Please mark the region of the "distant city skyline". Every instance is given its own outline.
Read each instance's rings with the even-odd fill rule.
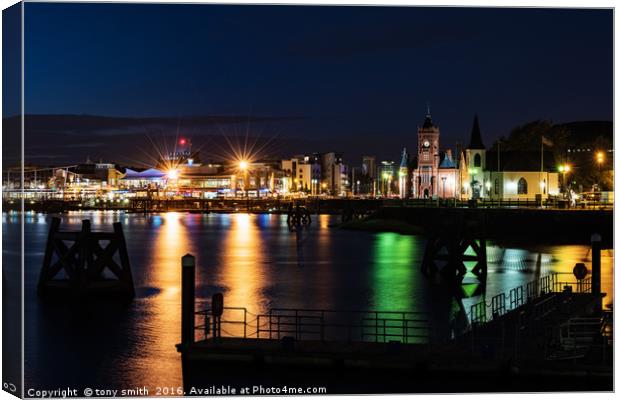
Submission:
[[[316,143],[305,151],[343,151],[347,162],[357,164],[362,153],[398,159],[402,147],[415,147],[417,127],[422,124],[428,106],[446,145],[467,140],[474,114],[478,113],[483,137],[487,146],[514,127],[539,118],[559,123],[583,120],[613,120],[613,25],[612,10],[390,7],[361,7],[93,4],[26,3],[25,8],[25,105],[27,114],[81,114],[120,117],[169,117],[179,123],[153,129],[112,127],[104,132],[51,130],[46,134],[32,133],[53,159],[69,152],[79,158],[104,156],[128,148],[97,149],[96,144],[134,134],[134,139],[180,132],[195,137],[238,133],[277,138],[282,141]],[[264,117],[260,122],[217,123],[200,129],[186,127],[187,116],[223,116]],[[6,107],[4,117],[20,112]]]

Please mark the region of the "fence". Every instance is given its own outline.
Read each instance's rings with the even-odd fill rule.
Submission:
[[[395,311],[345,311],[314,309],[298,309],[274,308],[263,314],[255,314],[242,307],[225,307],[220,322],[221,336],[243,338],[270,339],[281,339],[285,337],[293,337],[297,340],[364,342],[387,343],[393,341],[404,343],[428,343],[430,339],[430,330],[426,313]],[[212,335],[211,309],[207,307],[195,313],[200,322],[196,325],[196,330],[202,331],[204,339]]]
[[[510,290],[508,294],[502,293],[492,297],[489,304],[484,300],[471,306],[470,311],[470,323],[473,325],[487,322],[489,316],[493,319],[497,318],[525,304],[537,299],[543,295],[551,293],[557,293],[569,291],[579,293],[590,293],[592,290],[592,282],[590,277],[579,281],[558,281],[559,273],[553,273],[530,282],[523,286],[516,287]],[[535,313],[546,313],[549,311],[544,307],[553,307],[553,296],[536,305]]]

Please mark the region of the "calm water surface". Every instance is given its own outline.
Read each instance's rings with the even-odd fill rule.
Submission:
[[[42,303],[37,300],[36,290],[50,219],[49,215],[32,213],[25,214],[26,263],[25,278],[26,309],[25,316],[26,388],[84,387],[125,388],[140,386],[178,386],[182,383],[180,358],[174,346],[180,339],[180,257],[189,252],[197,258],[197,300],[207,300],[216,292],[223,291],[226,305],[246,307],[253,313],[264,312],[273,307],[373,310],[424,311],[431,313],[431,323],[439,327],[447,327],[459,304],[450,292],[432,282],[419,272],[425,244],[424,238],[390,233],[369,233],[334,229],[329,226],[339,221],[337,217],[320,215],[309,228],[297,233],[289,231],[285,216],[271,215],[170,213],[146,216],[119,212],[82,212],[63,215],[62,229],[79,229],[82,219],[91,219],[94,230],[110,230],[113,222],[122,221],[126,237],[137,294],[130,306],[73,304],[62,306]],[[590,262],[587,246],[519,246],[504,248],[491,243],[488,248],[489,270],[485,294],[487,298],[551,272],[570,272],[576,262]],[[19,214],[4,214],[3,219],[3,249],[6,268],[19,268],[19,253],[10,249],[19,243]],[[611,305],[613,252],[603,251],[603,290],[609,294],[604,302]],[[479,295],[461,300],[465,310],[483,298]],[[540,268],[536,269],[536,261],[540,254]]]

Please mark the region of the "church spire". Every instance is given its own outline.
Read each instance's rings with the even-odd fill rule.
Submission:
[[[469,143],[468,149],[477,149],[484,150],[485,148],[482,141],[478,118],[476,113],[474,120]]]
[[[426,129],[434,127],[434,125],[431,118],[430,106],[427,102],[427,111],[423,126],[424,129]]]
[[[408,168],[409,158],[406,148],[403,148],[401,159],[400,168]]]

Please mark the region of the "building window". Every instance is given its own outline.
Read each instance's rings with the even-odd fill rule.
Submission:
[[[475,154],[474,159],[474,167],[481,167],[481,158],[480,154]]]
[[[494,182],[494,190],[496,195],[499,195],[499,179],[496,178]]]
[[[428,152],[424,152],[423,155],[423,160],[427,161],[429,160],[429,156]]]
[[[518,182],[517,190],[517,194],[527,194],[528,192],[527,182],[524,178],[520,178]]]

